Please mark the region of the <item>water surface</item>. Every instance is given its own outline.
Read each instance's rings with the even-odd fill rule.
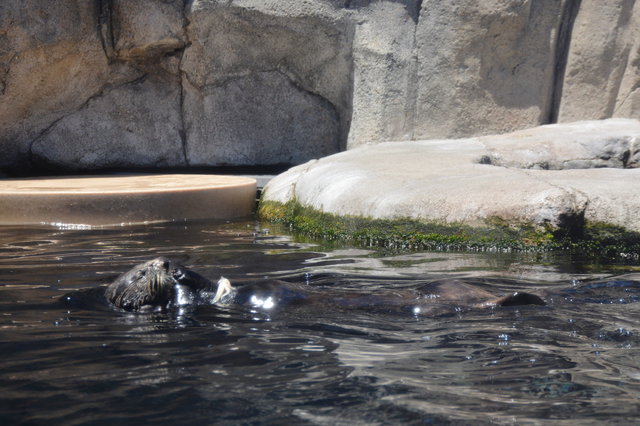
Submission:
[[[327,424],[540,424],[635,423],[640,414],[639,321],[640,274],[638,265],[593,265],[546,255],[485,253],[392,253],[372,249],[324,246],[298,241],[282,232],[251,222],[170,224],[101,230],[0,227],[0,420],[2,424]],[[272,313],[231,307],[201,306],[188,310],[148,314],[134,314],[87,309],[68,309],[57,301],[64,293],[106,284],[133,265],[160,255],[171,257],[213,279],[278,278],[331,287],[371,291],[411,287],[420,282],[448,277],[462,278],[497,295],[516,290],[556,294],[545,307],[534,306],[481,310],[463,310],[434,317],[380,312],[334,310],[306,308]]]

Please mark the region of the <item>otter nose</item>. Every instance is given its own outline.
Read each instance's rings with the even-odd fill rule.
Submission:
[[[161,258],[154,259],[153,264],[154,268],[163,270],[167,272],[169,272],[169,271],[171,267],[171,262],[167,259],[161,257]]]

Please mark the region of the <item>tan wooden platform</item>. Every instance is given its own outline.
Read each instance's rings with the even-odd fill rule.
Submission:
[[[225,219],[250,216],[255,206],[256,179],[239,176],[188,174],[138,175],[86,176],[19,179],[0,179],[0,225],[19,224],[39,224],[105,226],[199,219]]]

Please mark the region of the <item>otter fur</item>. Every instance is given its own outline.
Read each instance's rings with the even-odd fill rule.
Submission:
[[[116,307],[128,311],[140,311],[151,310],[155,308],[167,308],[174,304],[180,304],[179,297],[183,291],[182,286],[187,286],[192,290],[200,290],[211,284],[208,280],[172,261],[164,257],[160,257],[138,265],[121,275],[107,287],[104,294],[107,300]]]
[[[518,292],[499,297],[459,280],[444,280],[430,282],[416,289],[388,290],[367,292],[343,289],[330,289],[276,280],[267,280],[234,286],[226,278],[222,278],[216,283],[166,258],[160,257],[138,265],[120,276],[106,288],[104,295],[113,306],[128,311],[145,311],[189,304],[199,304],[240,305],[269,310],[281,307],[290,307],[310,305],[329,308],[381,310],[388,311],[405,311],[424,314],[437,314],[453,307],[484,308],[498,306],[529,305],[545,305],[544,301],[534,294]]]

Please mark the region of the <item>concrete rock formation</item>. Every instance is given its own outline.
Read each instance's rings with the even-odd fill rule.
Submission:
[[[502,135],[452,140],[434,140],[388,143],[364,146],[295,167],[272,180],[263,190],[262,200],[286,203],[295,200],[303,206],[341,216],[355,216],[374,219],[411,219],[442,224],[485,226],[491,223],[504,223],[514,226],[533,226],[544,230],[580,233],[585,220],[613,225],[640,233],[640,199],[634,196],[640,186],[640,121],[631,119],[610,119],[543,126]]]
[[[201,1],[194,2],[189,10],[187,32],[191,45],[185,50],[181,67],[183,75],[187,162],[193,165],[226,164],[298,164],[311,158],[328,155],[343,149],[350,122],[351,34],[347,21],[328,13],[324,16],[318,11],[298,10],[293,2],[285,9],[269,7],[273,2],[255,2],[261,8]]]
[[[519,0],[377,0],[88,0],[60,0],[54,9],[46,0],[5,0],[0,3],[0,170],[7,172],[31,168],[96,169],[108,167],[296,164],[371,142],[476,136],[510,131],[549,123],[615,117],[640,118],[640,2],[629,0]]]
[[[601,119],[611,117],[638,117],[640,110],[640,3],[633,0],[610,1],[582,0],[573,29],[573,41],[568,47],[568,57],[558,116],[560,121],[571,121],[583,119]]]

